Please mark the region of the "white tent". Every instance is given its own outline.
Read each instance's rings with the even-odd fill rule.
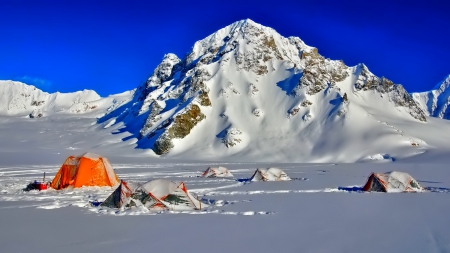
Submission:
[[[188,192],[183,182],[175,182],[163,179],[156,179],[143,184],[132,182],[126,182],[122,181],[118,188],[100,205],[113,208],[130,208],[133,206],[143,206],[151,210],[199,210],[207,206],[206,204],[202,203]]]
[[[367,182],[363,188],[363,191],[390,192],[421,192],[425,190],[414,178],[407,173],[395,171],[388,174],[374,173],[373,172],[370,176]]]
[[[288,181],[292,179],[282,170],[278,168],[276,168],[262,169],[258,168],[250,179],[252,181]]]
[[[213,168],[214,167],[209,167],[202,175],[202,177],[233,177],[233,175],[227,168],[223,167]]]

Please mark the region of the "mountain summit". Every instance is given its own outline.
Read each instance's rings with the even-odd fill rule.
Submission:
[[[195,43],[191,51],[182,60],[173,54],[166,54],[147,82],[138,87],[131,102],[105,116],[98,122],[124,122],[126,131],[136,135],[138,148],[150,148],[158,155],[194,155],[198,158],[211,159],[233,156],[240,157],[283,157],[288,160],[307,161],[354,161],[374,153],[388,153],[401,147],[407,152],[426,144],[421,140],[408,135],[386,123],[386,119],[392,118],[415,122],[419,124],[426,122],[425,114],[404,88],[383,77],[377,77],[363,64],[351,67],[345,65],[343,61],[326,59],[318,53],[318,49],[307,45],[298,37],[283,37],[274,30],[247,19],[232,24]],[[367,151],[364,142],[374,147]],[[356,146],[355,139],[365,140]]]

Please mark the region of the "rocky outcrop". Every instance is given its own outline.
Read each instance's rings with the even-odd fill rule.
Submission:
[[[402,107],[406,108],[412,117],[421,121],[426,122],[425,114],[418,104],[414,100],[410,94],[399,84],[395,84],[391,81],[385,78],[384,77],[380,78],[372,74],[364,64],[360,64],[357,69],[359,70],[359,74],[356,82],[353,87],[358,91],[375,91],[379,93],[388,95],[391,100],[395,106]]]
[[[173,146],[172,139],[181,139],[187,136],[193,128],[196,125],[205,118],[205,116],[197,105],[193,104],[187,109],[182,113],[178,114],[174,119],[172,123],[168,126],[164,132],[156,141],[153,149],[155,153],[160,155],[163,154],[168,153]]]
[[[328,59],[326,59],[318,53],[318,49],[307,46],[303,41],[296,37],[290,37],[288,41],[297,48],[300,59],[300,61],[297,66],[297,62],[293,61],[296,66],[302,69],[302,75],[296,88],[290,93],[295,96],[301,95],[302,89],[306,89],[306,94],[311,95],[319,93],[328,87],[333,86],[337,83],[342,81],[349,76],[348,67],[341,61],[335,61]]]
[[[164,91],[168,84],[163,83],[172,76],[174,67],[180,63],[180,59],[176,55],[172,54],[166,54],[163,59],[161,63],[155,69],[152,76],[142,85],[138,87],[135,97],[135,99],[138,103],[135,106],[138,110],[136,114],[141,114],[149,109],[150,104],[158,98]]]
[[[263,115],[263,111],[260,109],[257,108],[252,111],[252,112],[254,116],[259,117]]]
[[[236,128],[231,128],[227,130],[225,135],[222,139],[222,143],[228,148],[234,147],[234,146],[238,145],[242,141],[240,136],[242,135],[242,131],[240,129]]]
[[[41,109],[35,109],[29,114],[29,118],[39,118],[43,117],[43,113]]]

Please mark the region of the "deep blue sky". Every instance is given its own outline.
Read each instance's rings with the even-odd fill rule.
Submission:
[[[79,1],[0,0],[0,79],[20,80],[49,92],[67,92],[85,89],[93,89],[103,96],[135,88],[150,76],[165,53],[173,52],[181,57],[187,53],[196,41],[238,20],[249,18],[260,24],[274,28],[283,36],[298,36],[308,45],[317,47],[323,56],[333,59],[342,59],[348,66],[363,62],[377,75],[386,77],[405,86],[409,92],[428,90],[450,73],[450,5],[444,1],[393,1],[322,1],[318,0],[300,1],[234,1],[146,1],[142,0],[112,1]]]

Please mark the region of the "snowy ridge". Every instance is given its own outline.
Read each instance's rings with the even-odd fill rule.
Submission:
[[[450,119],[450,107],[449,109],[450,101],[450,74],[444,80],[436,85],[432,90],[424,92],[412,93],[414,100],[420,105],[424,112],[426,112],[427,116],[435,117],[445,119]]]
[[[197,42],[185,58],[181,59],[173,54],[167,54],[146,83],[138,87],[131,102],[101,119],[99,123],[108,122],[113,117],[115,123],[123,122],[126,130],[135,137],[137,147],[153,150],[156,154],[174,157],[194,157],[198,159],[218,159],[229,157],[240,159],[268,159],[313,162],[340,161],[353,162],[375,154],[385,154],[399,156],[408,156],[427,146],[424,140],[408,134],[402,129],[394,129],[383,123],[390,119],[406,121],[412,124],[422,124],[427,121],[423,111],[401,85],[394,84],[386,78],[380,78],[371,73],[363,63],[350,68],[341,61],[327,59],[320,55],[316,48],[308,46],[297,37],[285,38],[272,29],[247,19],[236,22]]]
[[[86,90],[69,93],[60,93],[58,92],[50,94],[30,85],[19,82],[11,81],[0,81],[0,115],[7,115],[28,116],[36,118],[57,113],[79,114],[94,113],[98,113],[103,114],[115,108],[120,104],[130,99],[132,92],[125,92],[121,94],[112,95],[107,98],[101,98],[94,90]]]

